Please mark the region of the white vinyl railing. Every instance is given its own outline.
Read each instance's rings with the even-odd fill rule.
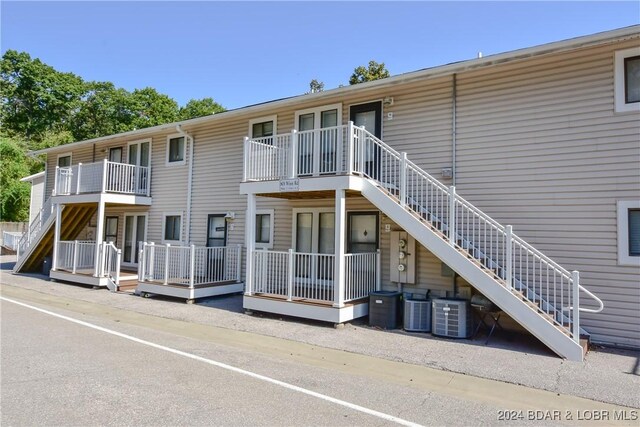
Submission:
[[[120,276],[121,258],[122,252],[111,242],[102,242],[101,252],[101,265],[99,269],[101,276],[109,278],[115,285],[117,290],[120,283]]]
[[[56,167],[54,189],[55,195],[64,195],[106,192],[150,196],[150,167],[133,165],[107,161],[106,159],[101,162],[86,164],[81,163],[68,167]]]
[[[165,245],[145,242],[140,249],[139,278],[140,282],[156,282],[164,284],[180,285],[192,288],[197,285],[227,282],[241,282],[241,246],[212,247],[180,246]]]
[[[298,300],[305,300],[334,303],[340,300],[346,302],[366,297],[380,285],[380,270],[379,253],[345,254],[344,298],[337,298],[338,282],[335,276],[335,254],[303,253],[291,251],[278,251],[256,250],[252,253],[253,265],[253,283],[248,286],[250,293],[286,297],[287,301]]]
[[[96,245],[96,241],[59,241],[55,269],[60,270],[66,270],[75,274],[82,270],[91,270],[90,273],[93,274],[95,266]]]
[[[51,196],[45,202],[39,213],[34,218],[29,225],[26,232],[22,236],[18,244],[17,253],[18,260],[20,260],[40,233],[42,228],[53,212],[54,208]]]
[[[22,239],[23,233],[21,232],[3,231],[2,236],[2,242],[3,246],[13,251],[17,250],[21,239]]]

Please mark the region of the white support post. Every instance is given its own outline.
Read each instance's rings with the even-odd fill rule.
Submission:
[[[345,189],[340,189],[335,191],[335,259],[334,282],[334,302],[333,306],[339,308],[344,307],[345,293],[345,258],[346,210]]]
[[[381,267],[382,269],[381,262],[381,253],[380,249],[377,249],[376,258],[376,281],[375,290],[380,292],[381,288]]]
[[[449,242],[451,246],[455,246],[455,222],[456,218],[455,211],[455,205],[456,193],[455,186],[451,186],[449,194],[449,211],[448,234]]]
[[[52,196],[55,196],[58,188],[59,174],[59,166],[56,166],[54,178],[54,188],[52,192]]]
[[[407,152],[401,152],[400,155],[400,193],[399,191],[400,204],[402,207],[406,207],[407,193],[407,173],[406,169],[407,161]]]
[[[255,243],[256,199],[254,194],[247,194],[247,213],[245,235],[246,240],[245,245],[247,249],[246,264],[246,279],[245,294],[249,296],[253,294],[253,262]]]
[[[236,282],[241,282],[241,271],[242,273],[241,265],[242,245],[238,243],[237,247],[236,262]]]
[[[573,296],[572,307],[573,305],[572,332],[575,343],[580,343],[580,334],[579,303],[579,272],[574,270],[571,274],[573,286],[572,291]]]
[[[117,287],[119,285],[120,277],[120,273],[121,253],[121,249],[117,249],[116,254],[115,276],[115,283]]]
[[[339,126],[336,131],[337,132],[336,139],[337,137],[336,146],[336,165],[335,167],[336,173],[342,173],[345,171],[342,166],[343,164],[344,142],[344,138],[343,137],[345,128],[343,126]]]
[[[297,174],[297,162],[298,158],[297,157],[298,139],[297,130],[293,129],[291,132],[290,148],[289,153],[290,157],[289,162],[289,168],[288,175],[290,179],[296,178]]]
[[[105,203],[101,198],[98,204],[97,220],[96,229],[95,240],[96,244],[95,253],[95,262],[94,277],[100,277],[99,272],[100,274],[100,248],[104,233],[104,225]]]
[[[195,249],[196,251],[195,245],[192,244],[190,247],[190,269],[189,286],[192,290],[193,289],[195,281]]]
[[[353,121],[349,121],[347,131],[347,138],[348,136],[347,145],[347,172],[350,176],[354,171],[354,148],[355,146],[354,125]]]
[[[78,164],[77,173],[76,191],[76,195],[80,193],[81,183],[81,175],[82,163],[80,163]]]
[[[78,241],[76,240],[74,240],[73,256],[72,267],[72,273],[75,274],[76,274],[77,267],[78,249]]]
[[[102,181],[101,192],[105,194],[107,187],[107,174],[108,160],[104,158],[103,162],[102,175]]]
[[[164,285],[168,285],[169,265],[169,256],[170,244],[167,243],[165,246],[165,252],[164,273]]]
[[[294,253],[293,249],[288,249],[288,256],[287,287],[287,301],[292,301],[293,288],[294,274]]]
[[[244,138],[244,142],[243,147],[244,147],[243,168],[243,182],[247,182],[249,164],[250,164],[249,160],[250,152],[249,139],[246,135]]]
[[[510,292],[513,288],[513,252],[512,254],[513,247],[512,226],[508,224],[505,228],[505,239],[506,249],[505,253],[506,259],[506,287]]]
[[[58,247],[60,240],[60,231],[61,215],[62,205],[58,203],[56,206],[56,215],[54,233],[54,240],[52,260],[52,271],[57,271],[58,253]]]

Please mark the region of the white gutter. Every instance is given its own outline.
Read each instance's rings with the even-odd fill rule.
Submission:
[[[181,124],[177,124],[175,127],[176,131],[184,137],[185,137],[185,141],[189,142],[189,164],[188,171],[187,194],[187,204],[186,219],[185,230],[186,238],[182,240],[188,245],[190,244],[191,218],[192,194],[193,168],[194,150],[194,138],[183,130]]]
[[[307,101],[316,100],[343,95],[355,91],[366,91],[427,78],[432,78],[484,67],[488,67],[544,55],[613,42],[619,40],[640,37],[640,24],[627,27],[545,44],[482,57],[414,71],[379,80],[352,85],[315,93],[295,96],[278,100],[270,101],[207,116],[106,136],[31,152],[30,155],[34,155],[52,152],[58,150],[67,150],[79,145],[104,141],[116,138],[135,136],[173,129],[179,125],[193,126],[212,121],[223,120],[239,116],[255,114],[269,108],[281,108],[297,104],[303,100]]]

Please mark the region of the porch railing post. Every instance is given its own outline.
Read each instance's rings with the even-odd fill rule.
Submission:
[[[401,152],[400,161],[400,193],[399,191],[400,204],[402,207],[406,207],[407,193],[407,173],[406,169],[407,161],[407,152]]]
[[[355,139],[354,132],[354,125],[353,121],[349,121],[347,128],[347,149],[346,153],[347,173],[352,175],[354,171],[353,158],[354,160],[354,146],[355,148],[354,139]]]
[[[250,160],[249,162],[250,151],[249,140],[248,136],[244,137],[243,151],[244,149],[243,172],[243,182],[246,182],[249,174],[248,167],[249,169]]]
[[[313,129],[312,160],[312,169],[313,167],[312,174],[314,176],[318,176],[320,171],[321,158],[320,135],[320,131],[317,129]]]
[[[169,264],[169,256],[170,244],[167,243],[165,246],[165,251],[164,280],[164,284],[166,285],[168,284]]]
[[[138,275],[138,281],[140,282],[144,281],[146,264],[145,266],[145,256],[147,243],[145,242],[141,242],[139,253]]]
[[[76,190],[76,194],[78,194],[80,193],[81,183],[81,175],[82,163],[80,163],[78,164],[77,175]]]
[[[241,282],[241,275],[242,271],[241,266],[242,244],[238,244],[237,246],[236,261],[236,282]]]
[[[290,179],[296,178],[297,164],[297,153],[298,141],[297,130],[293,129],[291,132],[290,148],[289,153],[290,154],[288,175]]]
[[[294,273],[294,265],[293,267],[294,259],[294,254],[293,249],[288,249],[288,260],[287,283],[287,302],[292,300],[293,289]]]
[[[375,290],[380,292],[381,288],[381,253],[380,249],[377,249],[376,256],[376,269]]]
[[[72,273],[75,274],[76,274],[77,267],[78,247],[78,241],[76,240],[74,240],[73,254],[72,269]]]
[[[105,159],[103,161],[102,180],[101,192],[103,193],[106,192],[107,188],[107,173],[108,161],[109,160]]]
[[[359,133],[358,142],[359,142],[358,147],[358,162],[361,168],[360,173],[366,173],[365,160],[365,156],[366,146],[365,148],[366,140],[365,130],[364,126],[358,127],[358,135]]]
[[[573,296],[572,297],[573,316],[572,321],[572,332],[574,341],[579,344],[580,342],[580,335],[579,302],[579,286],[580,288],[579,279],[579,272],[574,270],[571,274],[573,287],[572,292]]]
[[[192,244],[190,247],[190,269],[189,286],[192,290],[193,289],[195,281],[195,249],[196,251],[195,245]]]
[[[505,250],[506,258],[506,285],[507,289],[511,291],[513,288],[513,256],[512,251],[513,247],[512,240],[512,226],[508,224],[505,228],[505,236],[506,252]]]
[[[54,188],[52,194],[52,196],[55,196],[57,192],[58,188],[59,174],[59,170],[60,170],[59,166],[56,166],[55,170],[54,181]]]
[[[121,249],[117,249],[116,252],[116,256],[115,275],[115,283],[117,287],[119,285],[120,277],[120,273],[121,253]]]
[[[150,242],[149,247],[150,247],[149,252],[149,269],[150,271],[149,276],[149,280],[153,281],[155,277],[155,246],[154,242]],[[144,276],[142,280],[145,280]]]
[[[452,246],[455,246],[455,205],[456,193],[455,186],[451,186],[449,194],[449,210],[448,231],[448,235],[449,241]]]

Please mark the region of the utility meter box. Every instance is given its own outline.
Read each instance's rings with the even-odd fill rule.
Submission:
[[[415,284],[415,278],[416,250],[415,239],[406,232],[402,231],[395,231],[390,233],[390,281],[398,283],[409,284]]]

